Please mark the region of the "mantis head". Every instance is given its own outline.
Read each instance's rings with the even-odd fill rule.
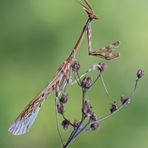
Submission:
[[[87,0],[84,0],[84,2],[78,1],[80,4],[81,5],[82,5],[84,10],[85,10],[88,15],[88,17],[92,20],[100,19],[96,16],[96,15],[92,8],[88,2]]]

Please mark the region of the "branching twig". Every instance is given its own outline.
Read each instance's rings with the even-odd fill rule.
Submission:
[[[105,120],[109,118],[115,114],[116,113],[120,111],[130,103],[132,98],[134,95],[140,79],[143,75],[143,71],[142,70],[138,70],[137,74],[137,78],[138,77],[135,83],[134,89],[133,90],[130,96],[128,97],[123,97],[122,95],[120,102],[121,100],[121,105],[119,107],[114,103],[113,103],[109,113],[101,117],[95,121],[91,120],[91,117],[89,120],[82,128],[82,126],[86,118],[89,117],[88,115],[92,114],[92,111],[91,110],[87,110],[87,116],[86,114],[85,115],[86,111],[85,101],[86,91],[87,93],[86,88],[83,88],[84,86],[83,81],[84,83],[84,78],[81,84],[82,88],[82,116],[81,121],[79,123],[78,127],[74,128],[74,129],[71,134],[69,138],[64,146],[64,148],[66,148],[71,142],[75,141],[78,136],[83,132],[84,132],[92,127],[91,126],[91,125],[100,123]],[[93,86],[91,85],[93,84],[97,81],[96,80],[91,84],[89,88]],[[140,76],[138,74],[141,73]],[[97,75],[97,79],[98,81],[98,77]],[[89,83],[87,82],[85,81],[85,83]],[[99,75],[100,77],[100,74]],[[108,93],[108,90],[107,91]]]

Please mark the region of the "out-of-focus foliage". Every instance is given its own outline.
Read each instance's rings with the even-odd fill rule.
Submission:
[[[1,0],[0,3],[0,148],[29,148],[33,147],[38,148],[56,148],[60,147],[59,139],[56,130],[54,108],[54,95],[52,95],[42,107],[41,111],[35,123],[29,133],[19,137],[10,135],[7,131],[10,124],[22,110],[25,106],[35,95],[39,91],[44,87],[59,66],[65,59],[68,55],[73,47],[85,22],[87,17],[80,5],[74,0],[52,0]],[[111,62],[107,62],[109,66],[105,73],[104,77],[108,87],[115,99],[119,101],[120,95],[126,95],[130,94],[136,78],[136,71],[139,67],[145,69],[145,75],[144,79],[139,86],[135,97],[132,103],[128,108],[117,114],[112,118],[102,123],[99,132],[88,132],[80,136],[80,138],[69,147],[74,148],[89,147],[98,148],[96,147],[106,148],[148,148],[148,112],[147,85],[148,79],[147,75],[148,67],[148,61],[147,57],[148,51],[148,0],[127,0],[121,1],[117,0],[111,1],[104,0],[94,1],[90,0],[91,4],[98,15],[101,19],[93,23],[93,48],[102,47],[117,40],[121,41],[120,51],[121,57]],[[99,115],[100,115],[109,109],[108,99],[100,84],[94,87],[89,95]],[[75,86],[70,88],[71,97],[67,107],[67,115],[73,119],[80,117],[78,108],[80,103],[81,94]],[[103,60],[96,58],[87,56],[87,40],[85,40],[78,55],[81,63],[82,71],[86,70],[89,66]],[[69,133],[62,131],[65,138]]]

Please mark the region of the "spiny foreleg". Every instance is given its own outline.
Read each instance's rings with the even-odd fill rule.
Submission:
[[[91,43],[92,34],[91,21],[88,25],[87,30],[88,46],[88,51],[89,55],[94,56],[100,57],[105,59],[108,60],[114,59],[118,57],[119,57],[119,53],[117,53],[114,49],[118,48],[120,43],[121,42],[117,41],[109,45],[102,48],[98,49],[94,51],[92,49],[92,41]]]

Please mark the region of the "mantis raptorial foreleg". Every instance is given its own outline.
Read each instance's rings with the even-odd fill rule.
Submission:
[[[119,57],[119,53],[116,52],[112,49],[115,49],[119,47],[120,42],[118,41],[115,42],[109,45],[102,48],[98,49],[94,51],[92,51],[92,45],[91,41],[92,35],[91,22],[90,22],[87,27],[87,31],[88,45],[88,49],[89,55],[96,56],[103,58],[107,60],[115,59],[115,58]]]

